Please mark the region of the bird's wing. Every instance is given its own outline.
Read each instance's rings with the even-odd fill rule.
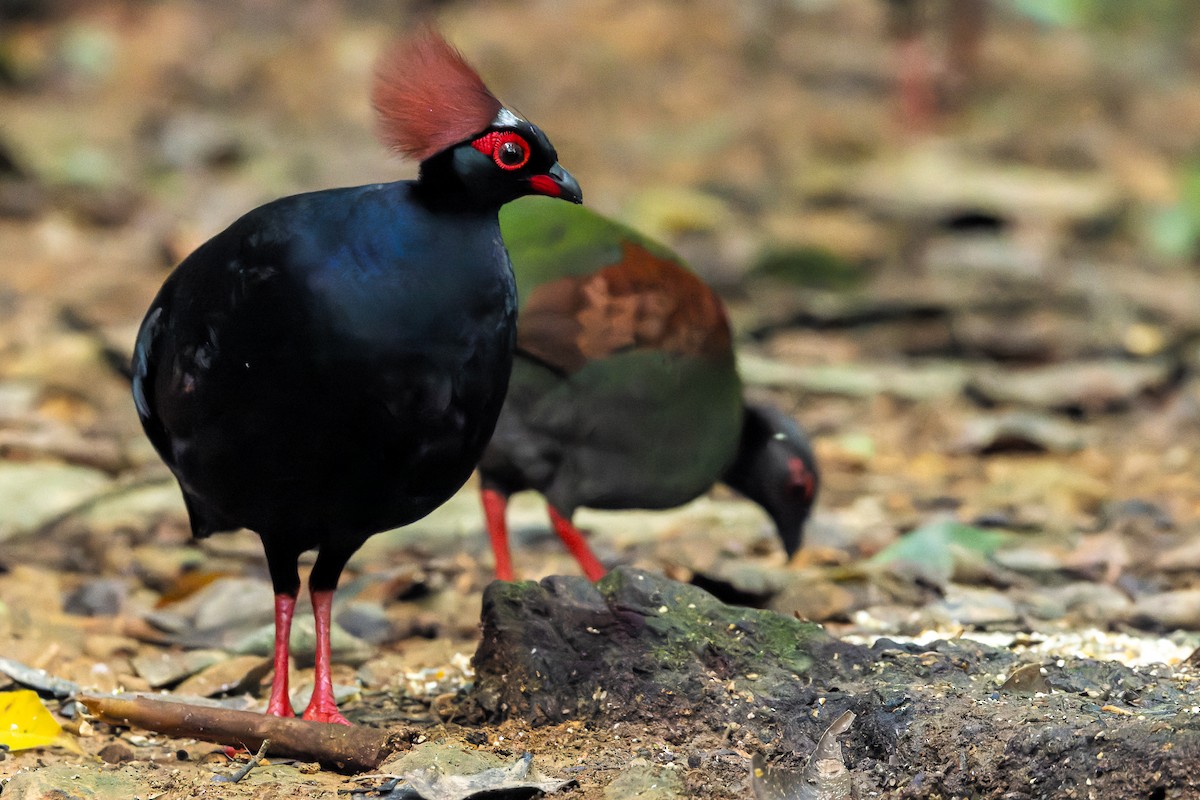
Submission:
[[[142,324],[137,337],[131,365],[132,390],[135,407],[147,436],[158,452],[166,459],[170,453],[169,435],[156,412],[155,386],[157,361],[156,350],[169,315],[169,302],[160,296],[148,312]]]
[[[522,353],[564,373],[572,375],[588,363],[633,350],[647,349],[680,356],[699,356],[723,360],[730,357],[731,341],[728,319],[718,298],[702,281],[670,259],[659,256],[637,242],[623,242],[620,261],[585,275],[568,275],[537,286],[530,293],[521,311],[516,348]]]

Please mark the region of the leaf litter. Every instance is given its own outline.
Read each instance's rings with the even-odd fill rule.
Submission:
[[[1195,540],[1200,524],[1196,447],[1200,418],[1194,342],[1200,284],[1189,266],[1155,258],[1138,220],[1175,205],[1174,152],[1200,134],[1186,117],[1161,118],[1187,107],[1188,85],[1104,84],[1103,52],[1059,45],[1063,31],[1048,28],[1040,45],[1008,21],[988,27],[990,70],[1009,90],[1059,110],[977,127],[974,117],[932,144],[892,137],[884,40],[874,0],[851,0],[831,10],[768,4],[739,12],[612,0],[567,4],[549,21],[524,4],[447,10],[455,36],[519,93],[526,68],[545,78],[527,99],[609,211],[627,206],[657,225],[709,277],[728,285],[749,386],[793,411],[812,432],[825,471],[823,495],[800,560],[783,566],[764,521],[726,492],[669,514],[580,514],[603,554],[702,584],[723,598],[818,620],[847,643],[875,644],[894,661],[963,664],[997,691],[1012,676],[1046,672],[1046,686],[961,723],[999,726],[1019,709],[1034,721],[1012,731],[1013,753],[1050,747],[1037,733],[1067,700],[1061,670],[1112,659],[1170,686],[1188,681],[1197,646]],[[149,736],[81,718],[73,698],[82,690],[130,693],[173,687],[241,651],[263,653],[261,604],[201,599],[194,613],[178,614],[208,584],[228,578],[266,584],[258,544],[249,534],[191,546],[177,495],[136,428],[123,379],[112,373],[165,266],[256,202],[288,192],[396,175],[373,142],[358,86],[386,26],[356,17],[294,15],[286,4],[257,3],[255,14],[169,2],[132,10],[103,1],[76,18],[47,16],[0,30],[3,83],[0,182],[0,561],[0,698],[33,690],[69,738],[92,755],[119,743],[134,757],[107,771],[59,748],[12,752],[0,765],[6,795],[30,796],[54,782],[114,779],[114,796],[333,796],[348,780],[274,755],[222,795],[211,794],[212,758],[226,771],[224,752],[189,737]],[[586,719],[540,728],[468,717],[462,709],[475,675],[460,654],[475,651],[482,590],[490,575],[476,500],[468,492],[409,532],[380,538],[352,567],[383,616],[369,644],[353,638],[335,672],[359,721],[399,729],[403,743],[476,749],[517,765],[527,751],[549,772],[579,780],[563,793],[600,798],[618,775],[646,776],[666,796],[746,797],[750,753],[807,760],[811,751],[758,740],[732,715],[715,731],[687,719],[609,728]],[[936,793],[950,779],[866,746],[872,720],[862,717],[842,738],[859,792]],[[544,531],[543,509],[533,498],[517,498],[513,519],[526,577],[576,571]],[[247,659],[215,684],[215,708],[248,709],[263,698],[261,660]],[[1154,688],[1112,690],[1089,676],[1097,719],[1124,716]],[[1029,662],[988,671],[962,653],[942,658],[940,639],[967,650],[975,640]],[[752,127],[754,147],[695,125],[717,110]],[[597,113],[628,163],[614,175],[609,149],[591,147]],[[662,103],[662,63],[691,64]],[[1113,95],[1135,90],[1138,98],[1120,118],[1104,116]],[[995,222],[987,234],[963,232],[970,215]],[[780,287],[795,266],[824,273]],[[99,328],[101,339],[63,315],[72,309]],[[752,272],[758,251],[772,256],[771,275]],[[1085,115],[1110,147],[1078,129]],[[579,40],[596,47],[595,59],[578,59]],[[83,147],[75,131],[106,143]],[[311,673],[297,663],[296,687]]]

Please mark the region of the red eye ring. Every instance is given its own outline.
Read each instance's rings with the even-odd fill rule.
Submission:
[[[527,141],[520,135],[511,131],[493,131],[471,142],[472,146],[480,152],[491,157],[498,167],[507,171],[513,171],[525,166],[528,162],[531,154],[531,149]],[[519,161],[505,161],[503,156],[514,154],[514,149],[506,146],[514,144],[518,147],[520,156]]]

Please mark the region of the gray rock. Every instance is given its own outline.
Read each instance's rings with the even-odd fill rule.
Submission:
[[[1075,620],[1105,623],[1113,619],[1126,618],[1132,602],[1124,592],[1109,584],[1086,581],[1078,581],[1060,586],[1050,587],[1039,587],[1013,593],[1013,598],[1024,612],[1041,619],[1059,620],[1070,614]]]
[[[358,665],[366,661],[375,651],[374,647],[345,631],[338,623],[334,622],[331,626],[330,636],[332,657],[339,663]],[[301,667],[312,666],[315,649],[315,627],[313,617],[297,615],[294,620],[289,641],[291,654],[296,664]],[[232,644],[229,649],[238,654],[269,656],[274,652],[274,623],[268,623],[246,634]]]
[[[137,797],[143,788],[143,783],[133,771],[128,772],[84,763],[45,766],[17,773],[5,784],[3,793],[6,800],[123,800]]]
[[[604,788],[604,800],[671,800],[685,797],[683,783],[677,771],[666,767],[659,767],[648,765],[638,765],[624,770]]]
[[[80,616],[114,616],[119,613],[127,593],[127,586],[124,580],[113,578],[100,578],[87,581],[68,596],[64,603],[64,612]]]
[[[996,590],[976,588],[952,584],[947,587],[944,599],[927,607],[922,613],[942,627],[949,625],[962,625],[974,627],[984,627],[1017,621],[1019,616],[1015,603],[1004,594]]]
[[[162,482],[134,488],[114,494],[101,500],[86,510],[81,516],[89,528],[110,531],[124,527],[131,528],[146,527],[150,521],[171,515],[183,518],[185,511],[178,485],[171,479]]]
[[[227,577],[216,580],[189,597],[148,616],[151,622],[165,630],[178,634],[199,633],[225,630],[259,624],[272,619],[274,599],[273,589],[268,581],[246,578]]]
[[[1200,630],[1200,589],[1185,589],[1145,595],[1137,598],[1125,616],[1131,623],[1162,629],[1177,629]]]
[[[82,467],[51,463],[0,462],[0,542],[35,531],[61,514],[102,493],[112,485],[112,481],[101,471]]]
[[[372,644],[379,644],[394,639],[395,627],[380,603],[352,602],[347,604],[336,615],[335,623],[352,636]]]
[[[7,676],[17,683],[34,689],[40,693],[49,694],[55,697],[62,698],[73,696],[80,691],[80,686],[73,682],[52,675],[41,669],[28,666],[22,663],[8,658],[0,657],[0,673]]]
[[[157,689],[173,685],[220,661],[228,659],[228,654],[218,650],[193,650],[182,652],[168,652],[156,651],[137,656],[131,659],[131,664],[138,675],[146,680],[151,687]]]
[[[179,685],[177,690],[180,695],[189,696],[210,697],[256,690],[261,680],[271,671],[272,663],[270,659],[258,656],[246,655],[217,661],[186,679]]]

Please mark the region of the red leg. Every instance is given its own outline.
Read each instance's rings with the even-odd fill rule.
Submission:
[[[275,596],[275,634],[274,657],[274,674],[269,702],[266,710],[266,714],[283,717],[293,717],[294,713],[290,703],[288,687],[289,663],[289,644],[291,627],[296,601],[296,595],[278,592]]]
[[[494,556],[496,580],[511,581],[514,577],[509,546],[506,519],[507,496],[493,489],[483,489],[481,493],[487,528]]]
[[[350,724],[338,710],[333,694],[331,670],[331,646],[330,642],[331,610],[334,590],[312,590],[311,595],[315,621],[316,641],[313,697],[302,716],[305,720],[345,724]]]
[[[591,550],[581,532],[572,524],[570,520],[561,515],[553,506],[548,506],[549,515],[553,526],[556,533],[580,565],[588,579],[594,582],[599,580],[605,575],[607,571]]]
[[[910,135],[921,135],[929,132],[933,127],[937,103],[929,54],[921,37],[917,35],[901,40],[897,46],[898,74],[897,87],[899,98],[899,115],[903,131]]]

